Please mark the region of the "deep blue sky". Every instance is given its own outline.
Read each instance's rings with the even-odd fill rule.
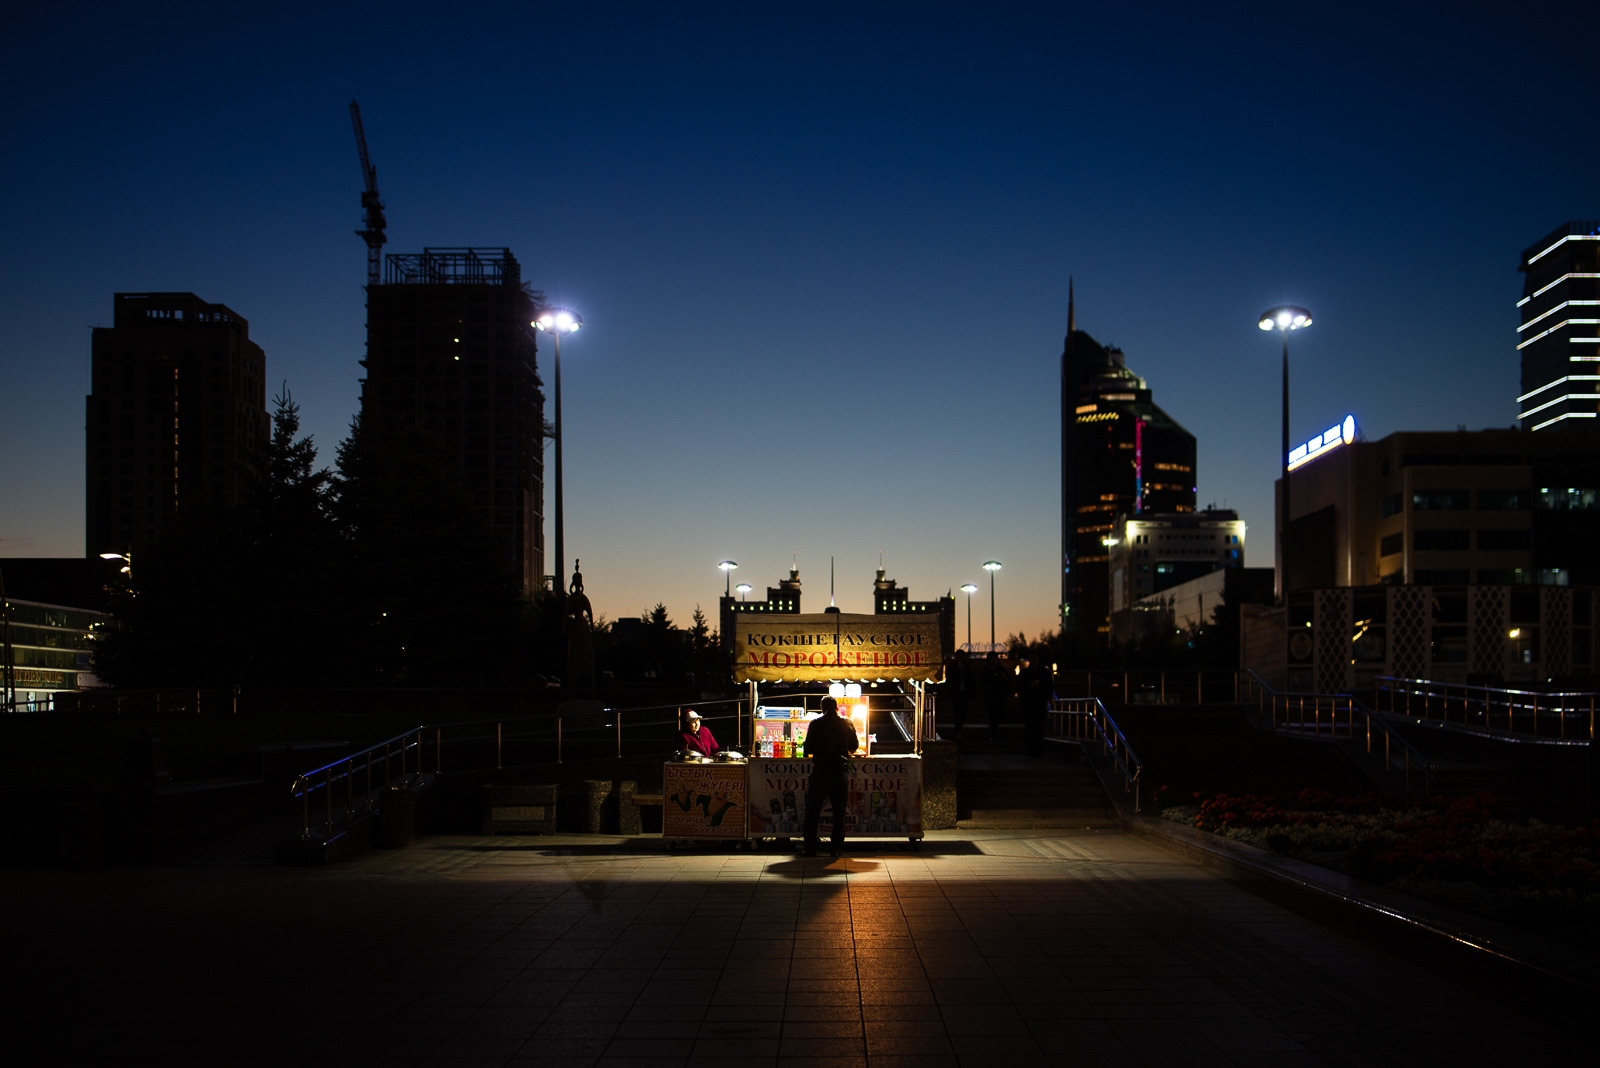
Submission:
[[[981,578],[980,561],[1000,558],[999,630],[1037,633],[1053,624],[1057,592],[1058,369],[1069,275],[1076,276],[1080,326],[1123,349],[1166,409],[1199,437],[1199,497],[1240,508],[1252,527],[1246,562],[1268,565],[1278,423],[1277,344],[1254,327],[1258,312],[1286,299],[1312,307],[1317,324],[1295,339],[1294,434],[1298,441],[1353,412],[1366,432],[1510,425],[1515,420],[1517,253],[1563,221],[1600,214],[1593,66],[1573,47],[1596,38],[1597,6],[1404,7],[1179,5],[1072,10],[1065,5],[424,5],[79,7],[7,16],[0,37],[0,206],[0,556],[82,553],[83,423],[91,325],[110,323],[114,291],[189,290],[241,312],[267,353],[269,382],[287,380],[328,463],[356,407],[364,328],[360,177],[345,105],[359,98],[390,219],[390,251],[470,244],[511,246],[530,281],[587,317],[565,354],[569,555],[581,556],[598,609],[614,619],[663,600],[678,620],[722,592],[715,561],[732,556],[758,590],[779,577],[796,551],[813,609],[836,555],[845,610],[867,610],[875,554],[920,598]]]

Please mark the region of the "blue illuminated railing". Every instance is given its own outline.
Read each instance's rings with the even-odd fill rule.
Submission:
[[[1055,729],[1049,740],[1077,742],[1084,745],[1087,750],[1098,741],[1101,757],[1110,759],[1114,772],[1121,775],[1124,791],[1134,793],[1134,812],[1140,812],[1140,782],[1143,764],[1103,704],[1096,698],[1052,698],[1048,712]]]

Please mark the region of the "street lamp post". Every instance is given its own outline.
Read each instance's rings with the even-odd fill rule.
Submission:
[[[961,585],[960,589],[967,594],[968,611],[967,616],[967,651],[969,655],[972,653],[971,630],[971,596],[980,588],[971,582]]]
[[[741,602],[745,601],[748,593],[752,588],[750,584],[742,583],[733,588],[741,594]]]
[[[983,569],[989,572],[991,577],[991,635],[990,652],[994,651],[996,642],[995,625],[995,573],[1002,568],[1002,564],[996,560],[989,560],[982,565]]]
[[[1286,603],[1290,586],[1289,558],[1290,492],[1289,452],[1290,450],[1288,333],[1312,325],[1312,314],[1305,308],[1289,305],[1269,309],[1261,315],[1257,325],[1262,331],[1279,330],[1282,335],[1282,414],[1281,471],[1281,512],[1278,549],[1282,567],[1281,578],[1281,594]]]
[[[560,341],[562,333],[575,333],[582,325],[582,317],[569,309],[551,308],[543,311],[533,324],[537,329],[552,334],[554,343],[554,388],[556,463],[555,480],[555,542],[556,564],[554,579],[555,590],[559,595],[565,593],[566,583],[564,560],[564,520],[562,400],[560,358]]]
[[[737,569],[739,565],[735,562],[731,560],[723,560],[718,563],[717,567],[725,572],[725,596],[731,596],[731,571]]]
[[[9,602],[7,598],[2,570],[0,570],[0,658],[0,700],[0,711],[8,713],[15,711],[15,691],[13,658],[9,617]]]

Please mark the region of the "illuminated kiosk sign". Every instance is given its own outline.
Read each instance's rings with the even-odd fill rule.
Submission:
[[[1341,424],[1332,427],[1289,452],[1287,468],[1291,471],[1344,445],[1352,443],[1355,438],[1356,425],[1353,416],[1347,415]]]
[[[826,613],[764,616],[739,614],[734,639],[735,677],[738,682],[827,681],[841,679],[943,681],[943,653],[937,616],[917,617]]]

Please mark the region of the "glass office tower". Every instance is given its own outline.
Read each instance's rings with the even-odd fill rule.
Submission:
[[[1519,416],[1523,430],[1588,428],[1600,413],[1600,221],[1572,221],[1541,239],[1523,253],[1519,270],[1525,274],[1524,297],[1518,302],[1521,373]]]

